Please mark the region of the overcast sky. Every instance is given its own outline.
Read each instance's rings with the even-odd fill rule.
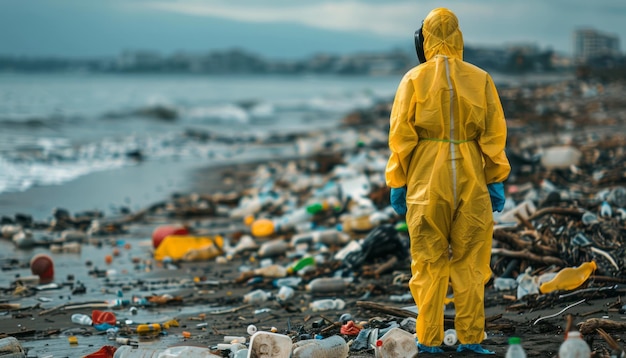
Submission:
[[[239,48],[271,58],[289,58],[302,57],[321,52],[340,53],[388,50],[394,48],[411,49],[413,33],[430,10],[436,7],[446,7],[457,13],[466,44],[477,46],[516,43],[532,43],[567,54],[573,53],[573,32],[576,28],[587,27],[619,36],[623,53],[626,36],[626,0],[466,0],[462,1],[408,0],[174,0],[0,0],[0,55],[53,56],[87,57],[116,55],[125,50],[154,50],[166,54],[183,51],[196,53],[222,49]]]

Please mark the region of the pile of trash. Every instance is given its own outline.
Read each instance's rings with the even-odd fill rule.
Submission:
[[[271,301],[273,309],[305,314],[311,325],[281,329],[258,330],[253,324],[240,336],[227,336],[224,343],[204,348],[185,346],[162,349],[143,347],[132,338],[143,329],[159,334],[169,328],[115,321],[105,329],[121,345],[98,357],[148,356],[148,348],[167,356],[204,356],[259,357],[271,352],[273,357],[342,357],[365,352],[385,357],[402,348],[407,357],[415,353],[415,317],[419,312],[407,288],[410,277],[409,239],[406,224],[389,206],[389,189],[385,186],[384,171],[388,156],[386,127],[390,104],[382,104],[366,113],[355,113],[348,117],[350,126],[338,131],[296,138],[298,158],[258,165],[245,191],[179,195],[135,213],[109,219],[93,212],[73,216],[63,210],[55,210],[53,223],[35,223],[25,215],[2,219],[1,234],[22,249],[33,245],[33,230],[56,234],[46,241],[51,250],[78,250],[71,245],[88,244],[92,238],[129,235],[129,227],[159,223],[152,232],[150,260],[163,267],[180,268],[195,263],[208,263],[216,267],[236,264],[238,271],[225,278],[194,277],[193,281],[177,281],[180,288],[192,292],[188,297],[155,295],[119,303],[123,307],[153,307],[159,304],[191,304],[202,295],[198,291],[220,287],[243,294],[215,299],[229,313],[255,307],[254,315],[268,312],[263,306]],[[505,185],[507,199],[503,212],[494,214],[495,225],[491,267],[494,275],[485,289],[503,292],[485,305],[505,305],[506,310],[520,311],[552,307],[555,303],[621,296],[626,281],[624,236],[626,229],[626,134],[612,130],[626,121],[626,106],[614,99],[624,88],[569,82],[528,88],[507,88],[501,92],[506,114],[512,116],[507,151],[514,170]],[[453,328],[453,291],[446,305],[446,346],[458,344]],[[514,335],[515,325],[489,317],[485,327]],[[621,323],[607,320],[598,325],[608,331],[624,328]],[[33,273],[43,279],[50,278],[41,263],[37,266],[30,262]],[[355,319],[356,311],[372,314],[371,319]],[[326,317],[324,311],[344,312],[336,319]],[[623,313],[626,309],[617,299],[614,308]],[[545,317],[531,323],[545,323],[550,319]],[[16,286],[12,286],[3,293],[15,292]],[[596,334],[583,327],[582,334]]]

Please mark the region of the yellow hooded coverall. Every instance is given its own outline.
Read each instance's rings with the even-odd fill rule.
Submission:
[[[490,75],[482,69],[463,61],[463,41],[457,18],[449,9],[439,8],[430,12],[423,22],[424,53],[427,61],[407,71],[396,92],[390,119],[389,145],[391,152],[386,169],[386,184],[392,188],[407,187],[407,221],[411,241],[412,275],[409,286],[419,311],[416,327],[418,341],[427,346],[439,346],[443,339],[443,303],[451,280],[456,313],[455,328],[461,344],[478,344],[484,339],[484,285],[491,276],[490,259],[493,228],[492,210],[487,184],[505,181],[510,171],[510,166],[504,151],[507,133],[505,118],[496,88]]]

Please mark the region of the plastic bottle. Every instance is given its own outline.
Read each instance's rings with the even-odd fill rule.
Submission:
[[[506,353],[505,358],[526,358],[526,354],[521,344],[521,339],[518,337],[510,337],[508,341],[509,345],[509,346]]]
[[[457,343],[458,339],[457,337],[456,330],[454,329],[449,329],[444,332],[444,337],[443,341],[446,346],[453,346]]]
[[[295,290],[291,287],[287,286],[281,286],[276,296],[279,300],[283,302],[287,301],[292,298],[295,294]]]
[[[291,240],[290,244],[293,248],[300,244],[306,244],[310,245],[314,243],[319,243],[324,244],[329,246],[334,245],[344,245],[350,240],[350,236],[344,232],[334,229],[328,229],[324,230],[316,230],[294,235]]]
[[[349,348],[345,340],[341,336],[335,335],[324,339],[315,339],[303,341],[304,343],[293,350],[291,358],[348,358]]]
[[[155,334],[161,332],[161,325],[157,323],[152,323],[154,324],[141,324],[136,327],[136,333],[141,334]]]
[[[89,326],[93,324],[92,318],[87,315],[83,314],[73,314],[71,317],[71,321],[78,324],[85,325]]]
[[[559,349],[559,358],[587,358],[591,356],[591,352],[589,347],[585,341],[583,340],[579,331],[569,331],[565,340],[561,345]]]
[[[418,352],[414,335],[398,327],[394,327],[387,332],[379,339],[375,343],[375,357],[378,358],[413,357],[417,356]]]
[[[309,305],[312,311],[317,312],[317,311],[336,310],[342,310],[345,306],[345,302],[341,299],[322,299],[311,302]]]
[[[289,244],[281,239],[277,239],[266,242],[262,244],[258,251],[258,255],[262,258],[271,257],[282,255],[289,249]]]
[[[343,292],[346,288],[348,284],[343,278],[337,277],[323,277],[314,279],[306,285],[306,290],[315,293],[324,293]]]
[[[288,271],[284,266],[274,264],[267,266],[258,268],[254,270],[254,274],[258,276],[262,276],[268,278],[282,278],[287,276]]]
[[[575,268],[568,267],[563,269],[551,280],[542,284],[539,288],[543,294],[559,290],[572,290],[577,288],[584,283],[595,270],[598,267],[594,261],[589,262],[586,262]]]
[[[244,303],[251,304],[256,304],[267,301],[270,297],[270,293],[260,289],[258,289],[250,292],[244,295],[243,300]]]
[[[273,285],[276,287],[287,286],[294,288],[295,288],[301,283],[302,279],[301,277],[295,277],[294,276],[290,277],[280,278],[273,281]]]

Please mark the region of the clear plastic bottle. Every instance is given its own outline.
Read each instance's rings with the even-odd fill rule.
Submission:
[[[344,338],[337,335],[335,335],[321,340],[315,339],[303,341],[299,346],[294,349],[291,358],[348,358],[349,348]]]
[[[561,345],[559,349],[559,358],[587,358],[591,356],[591,351],[587,343],[583,340],[579,331],[571,331],[567,333],[565,341]]]
[[[343,292],[346,288],[348,284],[343,278],[337,277],[322,277],[311,280],[306,286],[307,291],[314,293],[322,293]]]
[[[322,299],[311,302],[309,306],[311,310],[315,312],[319,311],[334,310],[342,310],[345,306],[345,302],[341,299]]]
[[[90,326],[93,323],[92,318],[87,315],[83,314],[73,314],[71,317],[71,321],[78,324]]]
[[[258,289],[250,292],[244,295],[243,300],[244,303],[251,304],[255,304],[267,301],[270,297],[270,293],[260,289]]]
[[[575,268],[568,267],[563,269],[551,280],[542,284],[539,289],[543,294],[559,290],[572,290],[577,288],[588,279],[591,274],[595,271],[597,267],[594,261],[586,262]]]
[[[509,345],[508,349],[506,353],[505,358],[526,358],[526,354],[521,344],[521,339],[518,337],[510,337],[508,341]]]
[[[282,255],[289,249],[289,243],[281,239],[277,239],[266,242],[258,249],[258,253],[259,257],[264,258],[277,256]]]

